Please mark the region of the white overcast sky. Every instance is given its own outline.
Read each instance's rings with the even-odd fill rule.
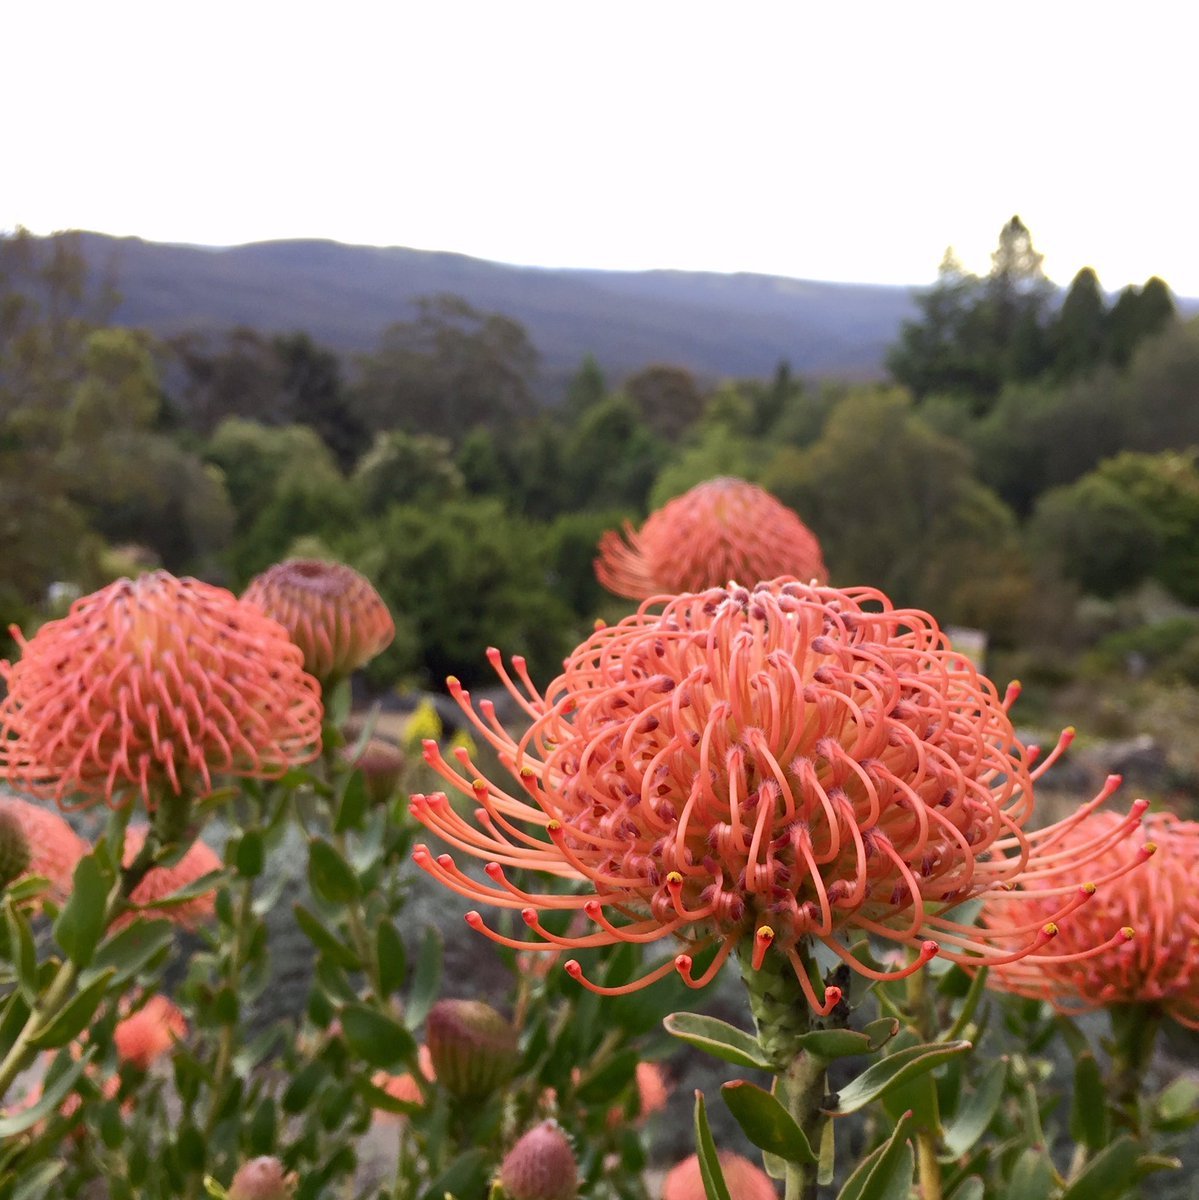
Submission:
[[[1019,212],[1058,283],[1090,263],[1110,291],[1159,273],[1180,295],[1199,296],[1196,44],[1199,10],[1185,2],[969,0],[825,3],[680,0],[421,0],[417,3],[130,0],[13,0],[0,7],[0,230],[85,228],[152,239],[222,245],[295,236],[456,251],[509,262],[555,266],[753,271],[815,279],[915,283],[931,281],[946,244],[954,244],[968,267],[985,272],[1001,224]]]

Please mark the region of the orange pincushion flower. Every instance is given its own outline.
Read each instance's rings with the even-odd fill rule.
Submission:
[[[196,839],[179,861],[171,865],[151,868],[129,897],[133,905],[152,905],[222,867],[219,855],[203,842]],[[215,908],[215,883],[212,890],[176,905],[169,906],[147,915],[164,917],[185,928],[194,929],[211,918]],[[133,863],[145,843],[149,827],[133,823],[126,832],[123,861],[126,868]],[[130,923],[133,918],[126,914],[113,922],[112,929],[117,930]]]
[[[1079,959],[1068,957],[1063,961],[1029,959],[993,970],[986,981],[993,988],[1045,1000],[1060,1011],[1073,1014],[1115,1004],[1156,1005],[1181,1023],[1199,1030],[1199,822],[1182,820],[1170,813],[1154,813],[1146,818],[1146,833],[1159,850],[1152,861],[1097,897],[1076,920],[1061,928],[1062,950],[1081,949],[1103,939],[1111,928],[1122,925],[1138,930],[1138,939],[1111,946],[1101,954]],[[1087,853],[1092,842],[1107,842],[1120,820],[1114,813],[1095,813],[1074,829],[1061,844],[1064,861],[1057,880],[1067,886],[1071,857]],[[1015,900],[999,894],[985,903],[981,919],[1001,940]],[[1114,873],[1135,854],[1134,849],[1119,843],[1110,846],[1094,866]]]
[[[88,847],[58,813],[14,797],[0,797],[0,809],[13,817],[21,828],[29,845],[30,859],[26,873],[44,876],[50,881],[49,896],[59,902],[64,901],[72,889],[74,871],[79,861],[88,851]]]
[[[75,602],[66,618],[46,623],[27,641],[14,629],[23,656],[14,664],[0,663],[9,692],[0,704],[0,770],[13,786],[64,804],[76,792],[89,804],[102,795],[113,808],[127,804],[134,792],[153,810],[161,793],[211,792],[215,773],[272,778],[319,753],[321,710],[317,683],[302,671],[301,656],[281,627],[225,590],[158,571],[132,580],[123,579]]]
[[[133,1065],[144,1071],[157,1059],[170,1050],[174,1042],[187,1035],[187,1023],[182,1013],[167,997],[157,994],[148,999],[143,1006],[117,1024],[114,1031],[114,1041],[118,1056],[122,1061]]]
[[[253,579],[242,597],[282,624],[303,653],[306,669],[325,684],[341,679],[376,656],[393,640],[395,631],[392,618],[380,596],[367,579],[348,565],[308,559],[293,559],[274,565]]]
[[[624,540],[615,530],[605,533],[594,565],[600,583],[615,594],[640,601],[662,593],[696,592],[737,579],[751,583],[786,575],[823,584],[828,576],[817,539],[793,511],[762,489],[736,478],[722,477],[702,483],[649,516],[639,533],[626,523]]]
[[[777,1200],[777,1192],[774,1185],[764,1171],[742,1156],[729,1152],[719,1152],[718,1158],[732,1200]],[[662,1200],[705,1200],[706,1194],[697,1154],[692,1155],[675,1166],[667,1175],[663,1185]]]
[[[395,1099],[414,1105],[424,1105],[424,1094],[419,1084],[411,1073],[393,1075],[380,1070],[372,1077],[372,1083]],[[421,1045],[418,1051],[418,1063],[421,1075],[429,1082],[437,1080],[431,1054],[427,1046]],[[384,1110],[378,1110],[377,1119],[384,1121],[399,1119],[399,1114]]]
[[[424,748],[429,765],[478,804],[475,826],[457,814],[444,795],[412,797],[412,814],[448,842],[486,862],[487,885],[463,874],[450,857],[416,847],[420,867],[466,897],[517,910],[542,942],[515,941],[488,929],[477,912],[467,922],[503,944],[548,950],[677,937],[688,951],[620,992],[677,970],[696,988],[708,982],[735,948],[758,970],[769,953],[789,961],[812,1006],[827,1013],[840,996],[836,988],[818,1000],[806,970],[806,952],[816,940],[871,978],[906,975],[937,953],[957,962],[994,963],[1038,952],[1057,933],[1053,923],[1084,903],[1095,888],[1053,889],[1057,902],[1004,931],[1020,944],[1008,951],[950,912],[966,900],[1018,884],[1023,898],[1039,897],[1041,877],[1069,862],[1077,871],[1138,824],[1143,801],[1100,842],[1065,858],[1059,842],[1084,815],[1108,797],[1118,780],[1065,822],[1029,834],[1022,829],[1032,813],[1033,754],[1017,741],[1003,700],[924,612],[896,609],[874,589],[831,590],[784,578],[749,589],[737,586],[669,599],[659,613],[650,602],[615,626],[600,628],[567,659],[563,672],[542,696],[516,658],[517,687],[493,649],[490,660],[533,723],[519,740],[506,733],[486,700],[476,709],[455,679],[450,689],[526,794],[516,796],[481,778],[464,751],[455,770],[431,741]],[[865,933],[890,939],[919,953],[908,967],[882,977],[847,948]],[[509,880],[506,868],[532,869],[586,886],[530,894]],[[539,911],[583,910],[595,932],[563,936],[544,928]],[[692,955],[711,946],[718,950],[708,971],[692,980]],[[578,966],[565,968],[595,990]]]

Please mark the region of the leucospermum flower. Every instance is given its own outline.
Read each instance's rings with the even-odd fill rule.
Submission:
[[[152,906],[221,868],[222,863],[217,853],[201,840],[194,840],[180,860],[171,865],[152,867],[129,895],[133,905]],[[151,911],[148,916],[165,917],[183,928],[196,929],[214,916],[216,886],[214,882],[212,889],[182,902]],[[128,867],[135,861],[145,842],[149,830],[147,825],[135,823],[126,832],[122,864]],[[117,930],[132,922],[133,916],[126,913],[113,922],[112,929]]]
[[[395,625],[381,597],[366,578],[348,565],[312,559],[291,559],[270,567],[252,580],[242,597],[284,626],[302,651],[306,670],[327,686],[343,678],[378,655],[394,639]]]
[[[834,590],[783,578],[748,589],[736,585],[650,604],[614,626],[600,628],[567,659],[563,673],[540,694],[518,658],[513,679],[495,650],[488,657],[532,724],[517,738],[505,731],[488,700],[475,707],[455,680],[451,691],[519,784],[517,796],[482,778],[465,753],[451,765],[430,742],[425,758],[452,786],[477,800],[476,825],[457,814],[444,795],[415,796],[410,811],[451,845],[485,861],[488,884],[467,877],[450,857],[416,847],[419,866],[468,898],[517,910],[542,943],[508,940],[471,912],[467,922],[501,943],[547,951],[677,938],[686,951],[618,992],[637,987],[676,969],[695,987],[707,983],[734,949],[759,970],[769,955],[783,955],[814,1008],[827,1013],[840,997],[837,988],[818,998],[807,971],[807,953],[818,941],[852,968],[871,977],[901,977],[938,954],[963,963],[997,963],[1043,953],[1057,926],[1094,894],[1083,873],[1105,848],[1130,836],[1146,806],[1141,802],[1104,837],[1079,849],[1062,848],[1068,833],[1119,785],[1114,777],[1100,794],[1059,825],[1026,833],[1033,801],[1034,771],[992,683],[951,647],[931,617],[917,610],[899,610],[874,589]],[[1008,925],[1005,947],[952,913],[963,902],[999,889],[1019,887],[1022,899],[1040,897],[1047,876],[1054,903]],[[862,961],[849,947],[866,934],[915,950],[914,962],[887,976]],[[528,892],[507,877],[512,868],[543,872],[574,884],[572,891]],[[541,913],[581,909],[594,929],[564,936],[545,928]],[[693,979],[693,955],[714,946],[714,961]],[[1077,884],[1061,887],[1056,873],[1067,864],[1079,872]],[[577,964],[571,960],[565,969],[596,991]]]
[[[717,1156],[732,1200],[779,1200],[775,1186],[763,1170],[744,1157],[731,1152],[721,1151]],[[663,1183],[662,1200],[706,1200],[706,1191],[697,1154],[691,1156],[670,1169]]]
[[[157,994],[152,996],[137,1010],[117,1023],[113,1036],[118,1056],[122,1062],[132,1064],[145,1072],[159,1058],[170,1050],[174,1043],[187,1035],[187,1023],[181,1011],[165,996]]]
[[[28,640],[12,630],[22,652],[19,661],[0,665],[9,692],[0,703],[0,773],[16,788],[40,797],[53,797],[61,806],[90,804],[102,797],[113,807],[125,806],[138,793],[151,811],[162,793],[203,794],[213,790],[213,775],[276,777],[319,752],[321,709],[317,682],[303,672],[300,654],[282,627],[223,589],[159,571],[131,580],[123,579],[75,602],[66,618],[46,623]]]
[[[1066,954],[1059,960],[1028,959],[998,968],[989,974],[987,986],[1047,1001],[1059,1011],[1074,1014],[1116,1004],[1156,1006],[1181,1023],[1199,1030],[1199,822],[1182,820],[1170,813],[1153,813],[1146,817],[1146,833],[1158,850],[1151,861],[1113,887],[1105,889],[1070,924],[1063,924],[1059,942]],[[1069,886],[1071,859],[1090,854],[1095,844],[1108,845],[1092,869],[1113,874],[1137,854],[1134,847],[1109,841],[1120,820],[1115,814],[1099,811],[1073,829],[1062,842],[1063,862],[1056,878],[1063,890]],[[987,900],[981,918],[996,940],[1002,944],[1016,899],[1000,894]],[[1136,930],[1138,937],[1109,947],[1101,954],[1078,958],[1067,953],[1101,942],[1107,930],[1123,925]],[[1052,901],[1048,897],[1037,902],[1043,911]]]
[[[29,860],[24,874],[41,875],[49,881],[49,897],[60,903],[66,899],[72,889],[74,869],[89,848],[58,813],[15,797],[2,796],[0,800],[0,812],[8,815],[21,828],[29,848]]]
[[[615,594],[639,601],[664,593],[696,592],[736,579],[750,584],[786,575],[823,584],[828,578],[817,538],[794,512],[761,488],[736,478],[720,477],[699,485],[651,514],[638,533],[626,522],[623,539],[615,530],[602,536],[594,566],[600,583]]]

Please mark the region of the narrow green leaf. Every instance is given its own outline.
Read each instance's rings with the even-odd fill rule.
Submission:
[[[971,1049],[969,1041],[945,1044],[922,1044],[897,1051],[871,1066],[849,1084],[838,1094],[832,1107],[823,1110],[832,1116],[843,1116],[858,1110],[900,1084],[934,1068],[954,1055]]]
[[[482,1194],[486,1183],[490,1159],[487,1150],[476,1148],[463,1152],[451,1164],[428,1188],[422,1195],[421,1200],[443,1200],[447,1197],[468,1197]]]
[[[94,1055],[96,1047],[91,1047],[46,1086],[37,1102],[24,1110],[0,1118],[0,1141],[25,1131],[55,1113],[82,1074]]]
[[[402,987],[407,973],[407,962],[404,944],[393,923],[385,917],[381,917],[376,932],[376,953],[381,987],[384,999]]]
[[[78,862],[74,875],[72,892],[54,926],[54,937],[73,963],[80,968],[86,967],[104,930],[106,904],[109,884],[94,855],[87,855]]]
[[[944,1128],[943,1142],[947,1155],[954,1159],[960,1158],[969,1151],[989,1126],[1002,1098],[1007,1071],[1007,1061],[1002,1059],[993,1063],[986,1071],[976,1089],[968,1093],[964,1101]]]
[[[703,1093],[697,1089],[695,1093],[696,1099],[694,1114],[694,1123],[699,1166],[707,1200],[732,1200],[725,1180],[707,1118]]]
[[[355,770],[349,777],[341,797],[334,823],[334,832],[343,833],[359,827],[368,807],[368,796],[362,772]]]
[[[61,1047],[76,1038],[88,1025],[108,993],[115,971],[109,968],[76,994],[28,1043],[36,1049],[49,1049]]]
[[[391,1069],[412,1061],[416,1054],[416,1043],[406,1028],[385,1014],[361,1004],[346,1004],[339,1013],[345,1039],[353,1052],[371,1066],[378,1068]]]
[[[1049,1200],[1053,1190],[1053,1168],[1044,1150],[1028,1147],[1017,1161],[1009,1180],[1005,1200]]]
[[[821,1058],[832,1059],[868,1053],[871,1049],[871,1038],[866,1032],[847,1029],[829,1029],[825,1030],[814,1030],[796,1039],[800,1048],[806,1052]]]
[[[24,913],[7,902],[4,906],[5,926],[8,937],[11,960],[16,972],[17,983],[26,999],[35,1004],[39,995],[38,964],[36,947],[29,922]]]
[[[893,1017],[881,1017],[865,1025],[863,1031],[870,1038],[869,1050],[873,1051],[878,1049],[897,1036],[900,1030],[901,1024],[899,1020]]]
[[[372,1109],[410,1116],[420,1113],[424,1107],[421,1103],[399,1099],[364,1079],[360,1079],[355,1082],[356,1090],[360,1093]]]
[[[1156,1127],[1171,1132],[1183,1130],[1199,1122],[1199,1081],[1187,1076],[1180,1076],[1164,1089],[1157,1097],[1153,1107],[1153,1122]]]
[[[343,905],[357,898],[359,891],[358,877],[350,865],[328,841],[314,837],[309,843],[309,859],[308,878],[314,893],[332,905]]]
[[[969,988],[963,1000],[962,1006],[953,1024],[938,1040],[946,1042],[959,1040],[971,1022],[985,992],[985,985],[988,972],[988,967],[981,967],[975,972]]]
[[[721,1089],[725,1102],[746,1135],[755,1146],[788,1161],[804,1165],[811,1165],[817,1163],[817,1158],[804,1131],[775,1096],[754,1084],[743,1080],[736,1080],[724,1084]]]
[[[969,1175],[963,1179],[948,1196],[946,1200],[985,1200],[985,1185],[983,1179],[977,1175]]]
[[[668,1015],[662,1023],[667,1032],[714,1057],[741,1067],[777,1072],[777,1067],[769,1060],[755,1036],[719,1019],[694,1013],[681,1012]]]
[[[291,1114],[297,1114],[307,1110],[320,1087],[331,1077],[330,1067],[319,1059],[313,1059],[300,1069],[291,1079],[282,1097],[281,1104],[284,1111]]]
[[[50,881],[46,876],[34,874],[28,874],[7,886],[4,890],[5,899],[18,907],[41,896],[50,886]]]
[[[238,842],[234,857],[234,864],[239,874],[245,878],[255,878],[262,873],[265,863],[265,845],[262,833],[256,829],[249,829],[244,832]]]
[[[192,882],[161,898],[148,903],[130,906],[131,911],[138,912],[154,913],[160,910],[178,907],[200,897],[208,895],[217,889],[226,878],[226,873],[221,869],[211,871]]]
[[[910,1193],[914,1166],[914,1156],[907,1138],[911,1117],[910,1113],[900,1117],[891,1135],[885,1143],[864,1159],[848,1179],[838,1195],[837,1200],[907,1200]]]
[[[1070,1134],[1075,1141],[1084,1144],[1093,1154],[1099,1151],[1110,1142],[1110,1118],[1106,1102],[1107,1098],[1102,1073],[1093,1054],[1088,1051],[1079,1055],[1075,1064],[1074,1092],[1070,1118]]]
[[[115,972],[114,983],[131,980],[151,963],[154,958],[173,944],[178,931],[174,923],[166,919],[149,920],[138,918],[114,935],[106,939],[98,946],[91,965],[80,977],[80,984],[85,985],[97,974],[111,969]]]
[[[293,908],[297,923],[313,945],[338,965],[348,970],[362,970],[362,964],[358,956],[350,946],[331,931],[327,929],[320,919],[297,902]]]
[[[1118,1138],[1099,1152],[1069,1184],[1061,1195],[1060,1200],[1122,1200],[1137,1177],[1138,1145],[1130,1136],[1125,1135]]]
[[[636,1049],[630,1048],[617,1053],[607,1060],[594,1072],[585,1071],[580,1078],[577,1094],[583,1105],[596,1106],[604,1105],[615,1099],[634,1079],[637,1065],[642,1056]]]
[[[437,997],[440,985],[443,953],[441,936],[435,926],[429,926],[421,945],[405,1012],[405,1021],[409,1029],[414,1029],[421,1024]]]
[[[3,1003],[2,1013],[0,1013],[0,1056],[6,1056],[23,1029],[31,1013],[31,1006],[20,990],[14,990]]]
[[[49,1191],[49,1184],[65,1170],[66,1164],[62,1161],[49,1161],[40,1164],[25,1175],[24,1179],[17,1185],[12,1194],[12,1200],[43,1200]]]

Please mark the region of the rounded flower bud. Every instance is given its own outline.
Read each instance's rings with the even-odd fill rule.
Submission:
[[[309,559],[291,559],[271,567],[251,581],[242,598],[282,624],[303,654],[305,669],[326,688],[349,675],[381,652],[394,639],[395,625],[381,597],[365,577],[345,564]]]
[[[719,1152],[718,1158],[732,1200],[777,1200],[777,1191],[764,1171],[742,1156],[729,1152]],[[692,1155],[673,1168],[667,1175],[663,1185],[662,1200],[705,1200],[706,1195],[697,1155]]]
[[[406,761],[404,753],[393,743],[384,739],[371,737],[355,758],[349,748],[343,753],[347,763],[362,773],[368,797],[373,803],[381,804],[390,799],[398,786]]]
[[[575,1200],[579,1189],[578,1165],[568,1139],[555,1121],[548,1120],[529,1131],[515,1144],[504,1159],[501,1167],[499,1181],[510,1200]]]
[[[426,1040],[436,1077],[451,1093],[461,1098],[483,1097],[497,1089],[513,1075],[519,1062],[517,1031],[499,1012],[484,1002],[475,1000],[447,999],[434,1003],[426,1020]]]
[[[272,1156],[263,1156],[248,1161],[241,1166],[235,1175],[228,1191],[228,1200],[290,1200],[298,1184],[298,1178],[294,1172],[286,1173],[280,1160]]]
[[[29,869],[32,859],[32,850],[21,822],[7,806],[0,808],[0,888],[6,887]]]
[[[15,797],[0,797],[0,814],[20,827],[29,851],[29,860],[25,869],[17,874],[33,874],[42,876],[50,881],[49,896],[57,902],[62,903],[72,890],[74,869],[89,848],[57,812]]]

